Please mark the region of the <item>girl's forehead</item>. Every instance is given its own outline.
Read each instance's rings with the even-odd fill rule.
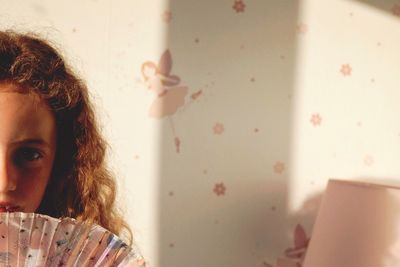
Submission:
[[[0,81],[0,92],[14,92],[23,93],[27,93],[28,91],[27,89],[14,83],[6,81]]]
[[[0,124],[3,128],[0,132],[0,142],[7,142],[12,139],[24,138],[38,135],[47,138],[51,138],[55,131],[55,121],[53,113],[48,108],[46,103],[35,94],[22,93],[7,85],[4,86],[0,84]]]
[[[33,93],[27,94],[29,93],[23,93],[16,91],[7,90],[7,91],[1,89],[0,85],[0,107],[2,111],[7,113],[11,112],[20,111],[19,113],[25,111],[29,111],[33,112],[42,109],[46,109],[47,107],[46,103],[39,98],[40,97]],[[36,114],[31,114],[34,115]]]
[[[5,99],[9,99],[18,98],[24,99],[25,104],[26,103],[32,103],[33,106],[40,106],[47,107],[47,104],[42,101],[38,94],[27,88],[13,84],[14,83],[2,82],[0,80],[0,94],[5,93],[3,97],[1,98]]]

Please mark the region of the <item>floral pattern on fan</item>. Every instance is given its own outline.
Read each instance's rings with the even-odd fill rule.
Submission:
[[[18,212],[10,213],[0,213],[0,266],[14,267],[15,266],[58,266],[122,266],[145,267],[145,262],[137,247],[130,247],[122,241],[119,237],[100,226],[95,224],[91,225],[79,222],[72,218],[65,218],[57,219],[49,216],[36,213],[28,213]]]

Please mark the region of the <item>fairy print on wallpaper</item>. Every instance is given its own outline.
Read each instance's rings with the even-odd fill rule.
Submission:
[[[172,58],[168,49],[162,55],[158,64],[158,65],[150,61],[143,63],[141,69],[143,78],[148,89],[155,94],[155,98],[150,108],[149,113],[150,117],[159,118],[172,115],[177,111],[179,107],[183,106],[185,102],[185,97],[188,92],[188,87],[180,85],[180,79],[178,76],[170,74],[172,66]]]
[[[172,66],[172,57],[170,51],[167,49],[161,56],[158,64],[151,61],[144,62],[141,67],[141,71],[144,82],[148,90],[154,93],[154,100],[150,106],[148,114],[151,118],[161,119],[167,117],[170,121],[171,128],[174,135],[174,141],[177,153],[180,153],[181,139],[177,136],[172,116],[181,108],[188,105],[199,98],[202,94],[202,89],[192,94],[190,99],[186,104],[186,97],[188,93],[188,86],[182,85],[179,76],[171,74]]]
[[[309,237],[308,239],[305,231],[302,225],[298,224],[297,225],[294,231],[294,247],[287,248],[285,251],[285,254],[287,258],[278,258],[277,261],[277,266],[280,267],[301,267],[303,262],[310,239]]]

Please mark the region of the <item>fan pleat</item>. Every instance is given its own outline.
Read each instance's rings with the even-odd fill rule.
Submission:
[[[63,266],[68,267],[115,267],[120,266],[145,267],[144,261],[136,247],[129,247],[116,235],[98,225],[79,222],[72,218],[62,218],[58,219],[45,215],[34,213],[12,212],[14,213],[5,212],[7,213],[0,213],[0,267],[59,267]]]
[[[60,263],[63,266],[73,266],[73,257],[77,254],[77,250],[80,248],[82,240],[81,241],[81,236],[86,236],[88,231],[85,225],[80,224],[76,224],[71,237],[68,242],[66,248],[63,253]]]
[[[63,256],[64,250],[66,250],[67,245],[70,237],[75,227],[75,226],[71,220],[61,220],[56,230],[54,236],[52,244],[51,242],[48,258],[47,256],[46,266],[54,266],[54,267],[58,266]]]
[[[109,266],[117,254],[118,251],[122,244],[122,242],[119,238],[114,235],[110,233],[107,240],[107,249],[103,250],[95,266]]]
[[[17,258],[17,266],[25,266],[25,258],[26,258],[30,242],[30,239],[33,226],[34,218],[32,214],[28,214],[24,213],[25,214],[21,214],[21,218],[19,230],[18,244],[19,248]]]
[[[86,265],[92,264],[98,246],[100,241],[101,241],[105,234],[104,229],[96,225],[91,229],[91,230],[86,237],[85,243],[79,255],[78,256],[74,266],[78,267],[81,266],[88,266]],[[91,261],[92,258],[92,262]]]

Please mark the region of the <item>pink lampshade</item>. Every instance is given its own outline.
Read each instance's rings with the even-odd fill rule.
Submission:
[[[360,182],[336,180],[330,179],[316,219],[304,262],[303,267],[400,267],[400,188],[396,187]]]

